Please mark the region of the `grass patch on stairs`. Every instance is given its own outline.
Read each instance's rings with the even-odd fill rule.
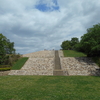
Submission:
[[[22,68],[22,67],[28,59],[28,57],[24,57],[20,58],[12,67],[12,70],[18,70]]]
[[[84,53],[75,51],[73,50],[63,50],[63,53],[65,57],[86,57],[86,55]]]

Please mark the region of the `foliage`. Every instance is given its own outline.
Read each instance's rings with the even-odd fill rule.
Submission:
[[[12,66],[14,62],[19,61],[17,60],[21,58],[22,57],[18,54],[13,54],[9,55],[9,64]]]
[[[85,57],[86,55],[84,53],[71,50],[63,50],[63,53],[65,57]]]
[[[7,62],[9,58],[10,57],[5,55],[10,54],[14,54],[15,52],[14,46],[14,42],[9,42],[11,41],[4,36],[2,36],[4,35],[0,33],[0,65],[5,65],[6,61]]]
[[[92,26],[94,27],[87,29],[87,33],[82,36],[80,42],[79,42],[78,38],[75,37],[70,40],[72,41],[68,41],[68,40],[62,42],[61,46],[63,50],[74,50],[78,51],[83,52],[89,57],[100,57],[100,23],[98,24]]]
[[[8,67],[4,68],[0,68],[0,71],[6,71],[11,70],[11,67]]]
[[[100,67],[100,57],[94,57],[92,58],[96,64]]]
[[[56,76],[0,76],[0,100],[99,100],[100,98],[100,77],[90,76]]]
[[[79,42],[78,38],[74,37],[71,39],[71,44],[72,50],[75,50],[76,46]]]
[[[25,63],[28,59],[28,57],[24,57],[22,58],[21,58],[13,65],[12,70],[18,70],[22,68]]]
[[[80,43],[81,45],[82,50],[89,56],[93,57],[98,56],[100,56],[100,24],[97,24],[95,25],[91,28],[87,29],[87,33],[82,36],[81,39]]]
[[[62,42],[61,47],[63,50],[75,50],[76,46],[77,43],[78,45],[79,41],[77,37],[74,37],[70,40],[72,41],[67,40]]]
[[[62,49],[65,50],[70,50],[71,48],[70,42],[71,44],[71,42],[67,40],[65,41],[63,41],[61,45]]]

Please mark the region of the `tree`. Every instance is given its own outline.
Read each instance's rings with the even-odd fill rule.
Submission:
[[[6,41],[6,37],[1,34],[0,35],[0,63],[1,65],[4,61],[6,53],[5,50]]]
[[[11,54],[15,53],[14,44],[14,42],[10,42],[8,38],[7,43],[5,50],[6,50],[6,54]]]
[[[71,47],[74,51],[76,47],[76,45],[79,43],[79,39],[77,37],[73,37],[71,40]]]
[[[7,61],[5,60],[9,58],[5,55],[8,54],[10,54],[15,53],[14,44],[14,42],[9,42],[11,41],[4,36],[2,36],[4,35],[0,33],[0,64],[4,64],[4,62]]]
[[[94,25],[92,26],[94,27],[87,29],[87,33],[82,36],[81,38],[81,42],[79,43],[81,43],[81,47],[83,51],[88,55],[86,56],[100,56],[100,24],[98,24]]]
[[[71,48],[71,42],[67,40],[65,41],[63,41],[61,45],[62,49],[65,50],[70,50]]]

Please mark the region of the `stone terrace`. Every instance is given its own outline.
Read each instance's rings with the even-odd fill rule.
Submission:
[[[90,59],[92,58],[82,57],[63,57],[61,53],[63,52],[61,51],[59,51],[60,55],[59,53],[60,57],[61,67],[63,71],[63,74],[66,75],[99,75],[100,73],[100,72],[95,69],[99,69],[99,67]]]
[[[31,53],[23,55],[23,57],[29,57],[28,61],[27,61],[23,67],[22,66],[21,70],[13,70],[8,74],[11,75],[53,75],[54,63],[55,52],[53,51],[38,51],[40,52]]]
[[[44,50],[46,51],[42,51],[26,54],[22,56],[25,57],[29,57],[28,61],[25,64],[20,70],[11,70],[9,74],[10,75],[53,75],[53,71],[55,71],[55,52],[54,50],[50,51],[48,51]],[[95,70],[100,68],[89,58],[85,57],[65,57],[64,58],[63,53],[60,49],[58,52],[59,52],[59,56],[58,56],[60,59],[61,70],[63,74],[61,74],[66,76],[71,75],[100,75],[100,72],[97,70]]]

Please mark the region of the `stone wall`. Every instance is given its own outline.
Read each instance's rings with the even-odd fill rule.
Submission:
[[[4,76],[8,75],[10,71],[0,71],[0,76]]]

